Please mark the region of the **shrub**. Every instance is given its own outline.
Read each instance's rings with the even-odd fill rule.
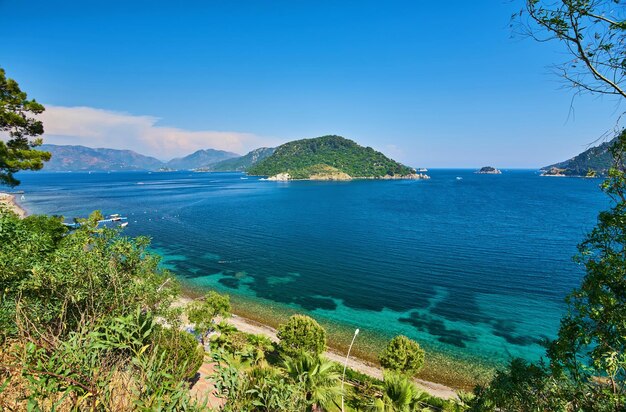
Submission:
[[[160,328],[155,339],[156,351],[159,357],[164,354],[165,369],[178,379],[190,379],[194,377],[202,364],[204,359],[204,351],[194,336],[187,332],[171,328]]]
[[[414,376],[422,369],[424,362],[424,351],[418,343],[402,335],[393,338],[386,347],[379,357],[380,362],[383,367],[392,370]]]
[[[288,356],[293,356],[303,352],[318,355],[322,353],[326,347],[326,332],[315,320],[310,317],[303,315],[292,315],[287,323],[280,326],[277,335],[280,340],[279,346],[281,351]]]

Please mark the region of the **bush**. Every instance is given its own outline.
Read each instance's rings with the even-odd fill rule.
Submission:
[[[202,364],[204,359],[204,351],[194,336],[187,332],[171,328],[160,328],[155,339],[156,351],[159,357],[164,354],[165,369],[177,379],[190,379],[194,377]]]
[[[189,321],[194,325],[195,329],[200,335],[203,343],[206,336],[213,326],[213,319],[218,316],[226,317],[230,316],[231,308],[229,296],[220,294],[214,291],[209,291],[202,300],[190,302],[187,307],[186,310]]]
[[[280,340],[279,347],[282,352],[289,356],[293,356],[303,352],[318,355],[322,353],[326,347],[326,332],[315,320],[310,317],[303,315],[292,315],[286,324],[280,325],[277,336]]]
[[[380,354],[379,358],[381,365],[385,368],[413,376],[417,374],[422,369],[424,362],[424,351],[418,343],[402,335],[393,338],[388,344],[384,351]]]

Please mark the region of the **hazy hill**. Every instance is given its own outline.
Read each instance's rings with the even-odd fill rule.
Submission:
[[[605,175],[612,164],[612,157],[609,148],[613,141],[612,140],[591,148],[572,158],[565,161],[547,166],[541,169],[545,175],[585,176],[586,176],[590,170],[594,172],[598,175]]]
[[[50,152],[52,155],[51,161],[45,163],[44,171],[93,171],[136,170],[155,170],[163,166],[163,162],[153,157],[145,156],[130,150],[122,150],[102,148],[92,148],[76,145],[63,145],[43,144],[40,149]]]
[[[206,168],[209,171],[244,171],[273,154],[276,148],[270,148],[262,147],[254,150],[241,157],[233,158],[221,161]]]
[[[210,149],[201,149],[191,154],[181,158],[176,158],[169,161],[166,165],[168,168],[175,169],[192,169],[203,168],[221,161],[241,156],[235,153],[220,150]]]
[[[414,170],[391,159],[369,147],[363,147],[351,140],[339,136],[332,135],[309,139],[305,139],[289,142],[278,147],[271,156],[249,168],[247,172],[252,175],[258,175],[273,176],[287,173],[291,179],[306,179],[310,178],[321,179],[327,178],[341,180],[348,178],[381,178],[387,176],[397,177],[414,174]]]

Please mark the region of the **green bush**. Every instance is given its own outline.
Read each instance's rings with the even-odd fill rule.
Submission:
[[[193,378],[203,363],[205,352],[194,336],[187,332],[171,328],[160,328],[156,335],[154,342],[158,356],[164,355],[165,369],[178,379],[189,379]]]
[[[292,315],[287,323],[279,326],[277,337],[280,339],[279,347],[282,352],[289,356],[294,356],[303,352],[318,355],[322,353],[326,347],[326,332],[315,320],[310,317],[303,315]]]
[[[379,357],[380,362],[383,367],[387,369],[414,376],[423,368],[425,353],[418,343],[401,334],[393,338],[386,347]]]

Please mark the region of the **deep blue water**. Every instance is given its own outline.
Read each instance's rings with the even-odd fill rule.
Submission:
[[[555,335],[563,308],[563,298],[579,281],[583,272],[572,260],[577,244],[595,224],[597,212],[610,206],[598,187],[600,180],[541,177],[534,171],[507,171],[502,175],[477,175],[468,170],[433,170],[429,181],[268,182],[234,173],[37,173],[21,174],[25,208],[36,213],[61,214],[69,217],[84,216],[94,209],[129,216],[128,235],[151,235],[155,248],[182,280],[196,286],[212,287],[278,307],[294,308],[337,324],[359,328],[373,335],[388,336],[401,333],[411,336],[429,348],[448,353],[495,360],[516,356],[535,358],[544,353],[538,341]]]

